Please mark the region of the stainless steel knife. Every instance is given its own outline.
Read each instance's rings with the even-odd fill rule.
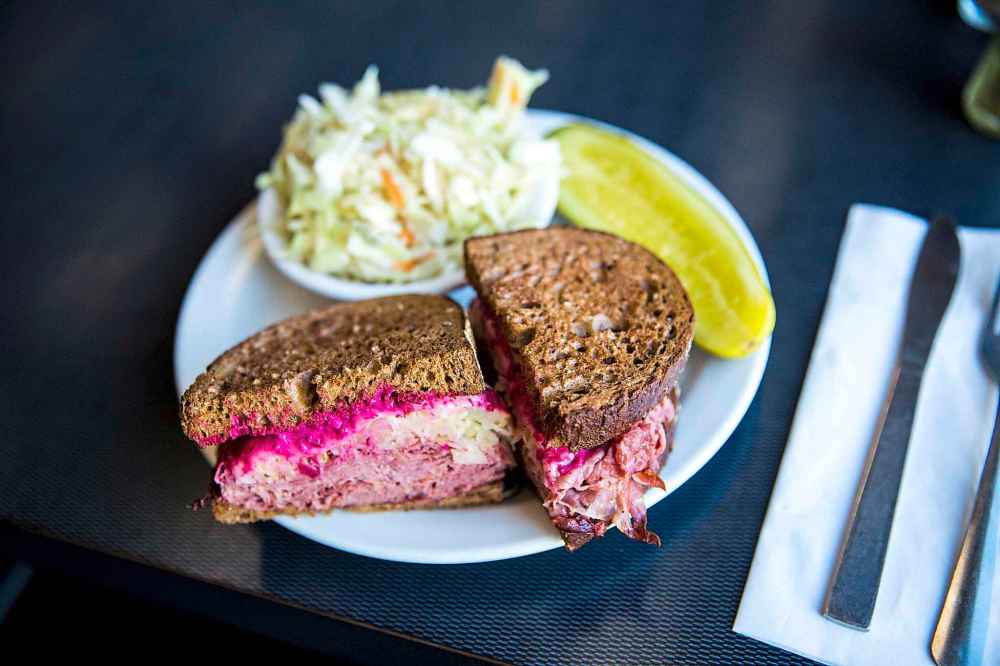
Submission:
[[[893,372],[882,413],[874,435],[874,441],[848,521],[846,533],[821,613],[829,619],[855,629],[867,630],[873,614],[885,558],[920,386],[928,356],[941,320],[951,298],[960,265],[960,248],[954,224],[948,218],[938,217],[930,223],[910,285],[905,324],[901,346]]]

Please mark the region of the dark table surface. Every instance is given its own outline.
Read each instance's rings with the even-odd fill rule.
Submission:
[[[376,636],[386,648],[352,653],[356,661],[381,662],[405,636],[514,663],[797,663],[802,660],[733,633],[731,627],[803,378],[849,204],[862,200],[923,212],[944,209],[969,226],[1000,223],[1000,145],[973,133],[960,116],[959,91],[987,40],[959,21],[952,2],[820,1],[733,4],[694,0],[670,3],[288,3],[227,5],[183,2],[106,5],[9,3],[0,8],[3,172],[0,182],[7,204],[0,245],[3,303],[0,417],[3,421],[0,509],[6,546],[128,586],[141,576],[132,570],[174,572],[141,584],[180,604],[301,643],[360,645]],[[273,525],[223,527],[184,506],[205,489],[205,462],[179,432],[171,366],[174,323],[188,281],[209,243],[254,194],[253,179],[266,166],[298,94],[325,80],[352,82],[374,61],[387,89],[438,83],[462,88],[482,82],[498,52],[552,71],[534,105],[583,114],[628,128],[675,151],[718,185],[752,227],[770,271],[778,312],[772,355],[760,392],[731,440],[700,473],[651,512],[651,527],[664,538],[661,550],[630,544],[616,532],[574,555],[556,551],[504,562],[444,567],[381,562],[326,549]],[[290,616],[259,597],[359,623],[350,628],[297,610]]]

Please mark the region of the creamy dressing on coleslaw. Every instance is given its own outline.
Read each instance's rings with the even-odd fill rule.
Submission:
[[[499,58],[487,88],[459,91],[440,88],[382,94],[374,65],[350,91],[333,84],[320,85],[319,98],[303,95],[269,171],[258,178],[259,189],[274,188],[283,209],[282,227],[290,257],[319,272],[370,282],[406,282],[433,277],[460,266],[464,238],[546,225],[549,213],[541,213],[538,199],[561,168],[558,143],[532,135],[524,126],[524,110],[533,91],[547,80],[547,71],[529,71],[512,59]]]

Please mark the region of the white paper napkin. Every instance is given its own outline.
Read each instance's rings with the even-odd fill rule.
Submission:
[[[871,440],[902,331],[907,289],[926,228],[921,220],[893,209],[858,204],[851,208],[825,310],[789,438],[733,630],[829,664],[933,664],[928,647],[972,505],[993,424],[998,391],[978,361],[978,341],[1000,273],[1000,231],[961,229],[962,263],[957,286],[933,347],[923,380],[876,609],[868,632],[855,631],[826,620],[819,613]],[[996,576],[990,627],[984,664],[1000,664],[1000,578]]]

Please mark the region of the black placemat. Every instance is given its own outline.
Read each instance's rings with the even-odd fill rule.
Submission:
[[[1,10],[5,102],[0,109],[6,215],[0,247],[4,270],[0,413],[6,430],[0,450],[0,519],[96,549],[325,613],[340,615],[515,663],[801,663],[792,656],[730,632],[815,332],[848,205],[862,199],[915,210],[947,209],[968,225],[1000,222],[998,146],[970,131],[960,117],[957,95],[985,40],[960,24],[950,3],[759,3],[742,15],[730,3],[689,2],[664,4],[569,3],[426,6],[416,3],[304,4],[221,7],[187,3],[70,7],[9,5]],[[173,328],[186,283],[211,240],[253,194],[252,179],[267,163],[298,94],[326,79],[353,82],[370,62],[378,62],[386,89],[436,82],[463,87],[482,81],[495,54],[505,52],[552,71],[552,80],[536,95],[537,106],[577,112],[627,127],[675,151],[713,181],[752,226],[769,267],[778,309],[772,356],[761,390],[740,427],[719,454],[684,487],[650,511],[651,527],[664,538],[661,550],[629,543],[616,533],[574,555],[556,551],[504,562],[446,567],[386,563],[325,549],[273,525],[225,528],[183,507],[204,490],[209,471],[178,430],[171,364]]]

